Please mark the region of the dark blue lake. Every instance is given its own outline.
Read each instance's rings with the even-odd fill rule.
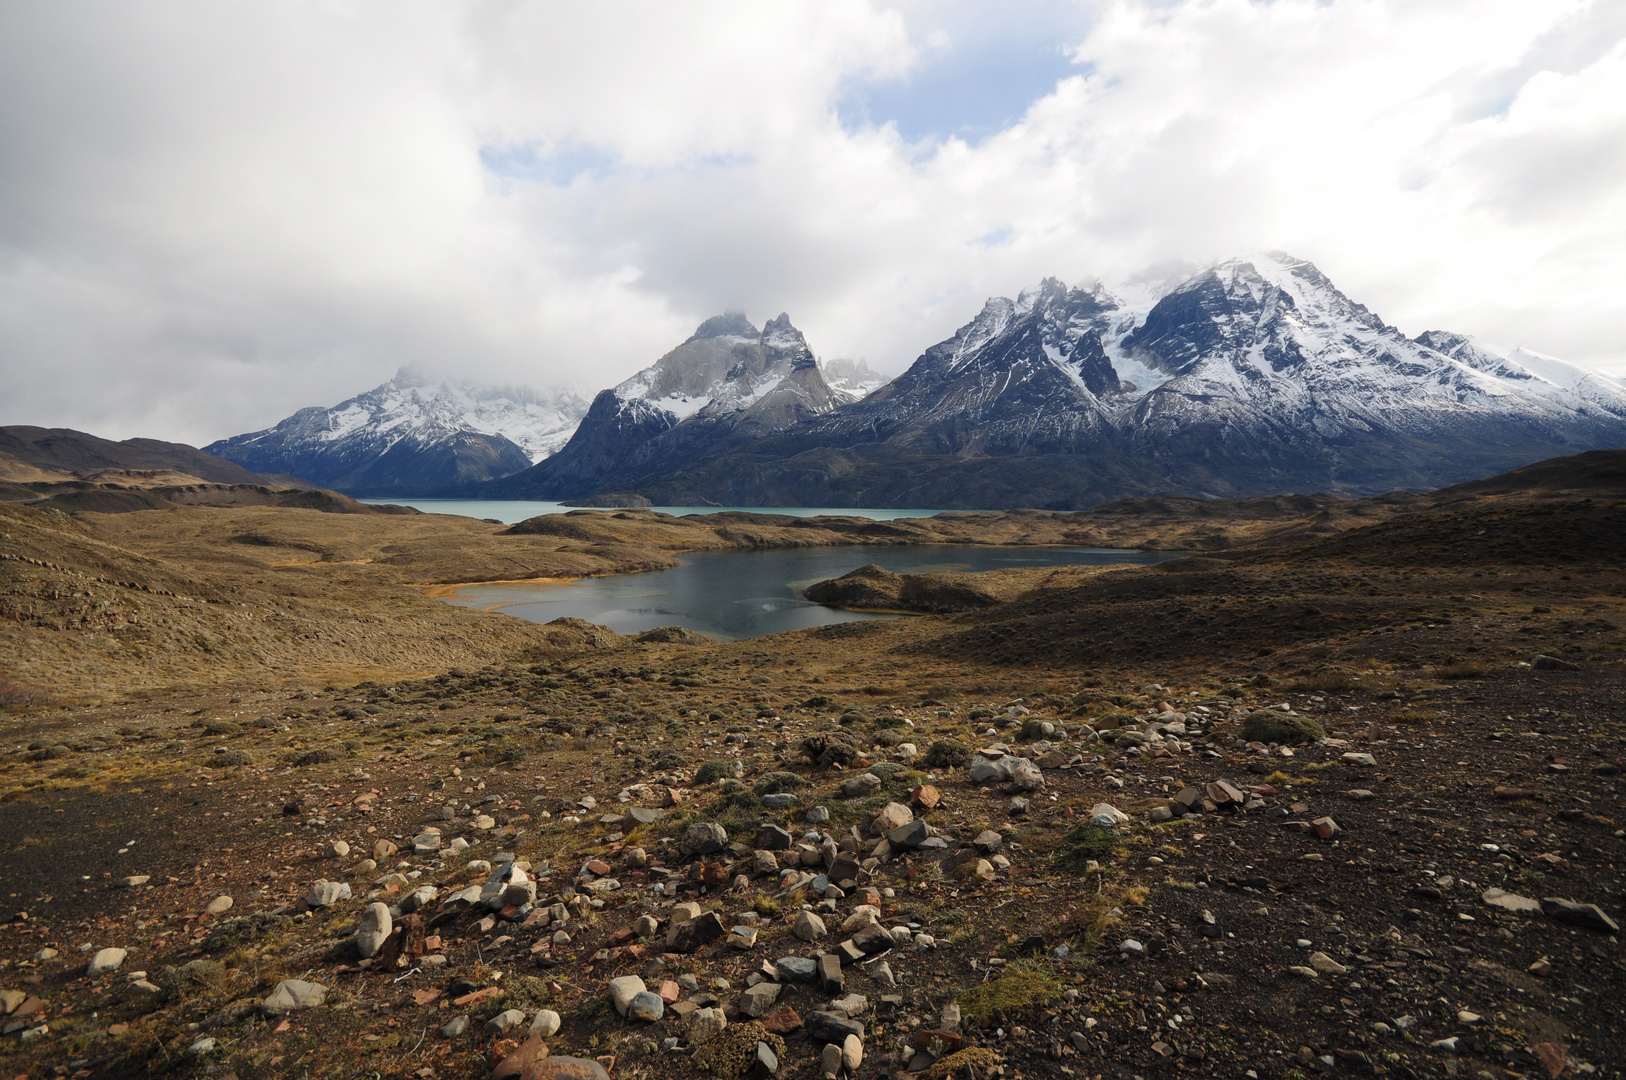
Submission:
[[[1176,556],[1166,552],[1039,546],[911,545],[907,546],[855,546],[685,553],[680,566],[659,572],[580,579],[570,583],[530,584],[501,583],[463,586],[443,598],[460,606],[497,611],[539,623],[571,615],[627,635],[666,625],[680,625],[717,640],[733,640],[829,624],[897,616],[858,613],[811,603],[801,598],[800,589],[814,582],[840,576],[870,562],[899,573],[980,571],[1013,567],[1129,564],[1150,565]]]

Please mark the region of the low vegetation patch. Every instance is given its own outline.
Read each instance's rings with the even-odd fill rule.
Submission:
[[[995,980],[962,992],[956,998],[965,1019],[978,1024],[990,1018],[996,1010],[1011,1016],[1059,997],[1063,988],[1061,982],[1043,964],[1033,961],[1020,960],[1009,964],[1006,974]]]

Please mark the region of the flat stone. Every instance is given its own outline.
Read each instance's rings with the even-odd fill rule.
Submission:
[[[525,1013],[518,1009],[511,1009],[500,1012],[487,1021],[484,1027],[487,1032],[496,1035],[504,1035],[522,1025],[525,1019]]]
[[[521,1080],[612,1080],[603,1065],[593,1060],[566,1056],[551,1056],[534,1064],[522,1075]]]
[[[1348,969],[1334,960],[1324,952],[1317,951],[1311,953],[1307,959],[1309,965],[1322,974],[1341,975],[1346,974]]]
[[[842,1057],[841,1046],[835,1043],[830,1043],[824,1046],[821,1055],[821,1071],[825,1080],[832,1080],[838,1076],[842,1067]]]
[[[779,1070],[779,1061],[771,1046],[767,1042],[759,1040],[756,1045],[754,1067],[757,1076],[773,1076]]]
[[[930,837],[929,828],[925,822],[916,820],[897,827],[886,834],[886,839],[894,848],[909,849],[917,847]]]
[[[817,964],[813,959],[795,956],[779,958],[775,964],[776,971],[782,981],[810,982],[817,976]]]
[[[822,824],[829,822],[829,813],[828,809],[822,806],[817,806],[810,809],[804,816],[804,821],[809,824]]]
[[[985,853],[993,852],[1003,844],[1003,837],[999,832],[992,830],[983,830],[973,839],[973,846]]]
[[[925,811],[933,810],[939,804],[941,797],[937,788],[930,784],[923,784],[911,792],[911,802]]]
[[[213,915],[218,915],[230,910],[235,902],[232,896],[222,894],[212,899],[205,907],[205,913]]]
[[[840,956],[835,953],[822,953],[818,959],[818,979],[822,990],[831,993],[839,992],[844,987],[844,978]]]
[[[441,1034],[448,1038],[456,1038],[462,1036],[467,1030],[470,1025],[470,1019],[467,1015],[455,1017],[440,1028]]]
[[[151,879],[151,875],[133,875],[121,879],[119,883],[120,887],[127,888],[134,888],[143,886],[149,883]]]
[[[839,1013],[827,1011],[815,1011],[807,1019],[806,1026],[810,1034],[817,1040],[840,1045],[849,1036],[855,1036],[861,1040],[865,1032],[864,1025]]]
[[[303,980],[289,979],[279,983],[272,992],[262,1003],[262,1008],[267,1014],[277,1015],[288,1012],[318,1007],[323,1004],[328,989],[324,985]]]
[[[783,810],[791,808],[797,804],[799,798],[793,793],[776,793],[763,796],[762,803],[765,808],[773,810]]]
[[[121,966],[128,955],[127,950],[121,948],[111,947],[97,951],[87,965],[86,975],[90,977],[97,977],[115,971]]]
[[[894,940],[890,932],[876,923],[872,923],[856,931],[851,938],[854,945],[866,955],[872,955],[887,951],[893,946]]]
[[[1524,914],[1538,914],[1544,910],[1540,901],[1494,887],[1485,890],[1481,897],[1486,904],[1509,911]]]
[[[351,889],[348,883],[325,881],[317,881],[310,888],[306,897],[307,904],[314,908],[326,907],[351,898]]]
[[[882,779],[875,774],[866,772],[854,776],[843,782],[840,789],[844,795],[850,798],[864,797],[873,794],[879,790],[882,785]]]
[[[1560,921],[1613,934],[1619,933],[1619,924],[1594,904],[1577,902],[1558,898],[1544,898],[1541,902],[1544,912],[1549,916]]]
[[[414,854],[422,856],[433,854],[439,851],[441,847],[441,836],[438,832],[425,832],[415,837],[412,842]]]

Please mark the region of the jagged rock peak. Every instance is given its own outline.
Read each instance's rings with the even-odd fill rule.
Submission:
[[[703,321],[688,341],[727,337],[739,337],[757,341],[762,335],[744,313],[735,311],[712,317]]]

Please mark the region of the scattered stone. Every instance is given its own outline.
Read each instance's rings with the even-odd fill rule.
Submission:
[[[309,905],[314,908],[326,907],[351,898],[351,889],[348,883],[334,882],[324,880],[315,882],[307,893],[306,900]]]
[[[1549,671],[1553,670],[1572,671],[1580,671],[1580,665],[1546,654],[1538,654],[1531,662],[1531,667],[1536,670]]]
[[[547,1058],[549,1054],[549,1049],[542,1037],[533,1032],[526,1040],[500,1060],[491,1073],[490,1080],[511,1080],[525,1074],[534,1064]],[[490,1029],[489,1022],[486,1029]]]
[[[1111,805],[1103,802],[1095,805],[1090,811],[1089,824],[1104,828],[1114,828],[1129,823],[1129,816]]]
[[[1595,904],[1577,902],[1569,900],[1549,897],[1541,901],[1542,910],[1549,916],[1560,921],[1612,934],[1618,933],[1620,928],[1617,922]]]
[[[634,995],[623,1012],[629,1019],[650,1022],[659,1021],[664,1014],[665,1004],[660,995],[646,990]]]
[[[863,1045],[859,1036],[848,1034],[843,1041],[841,1048],[841,1059],[843,1067],[850,1072],[856,1071],[861,1065],[863,1058]]]
[[[875,814],[872,824],[875,832],[886,834],[914,820],[914,813],[908,806],[895,802],[890,802]]]
[[[690,1015],[689,1037],[691,1044],[698,1045],[726,1029],[728,1021],[722,1008],[699,1008]]]
[[[550,1056],[531,1065],[522,1075],[522,1080],[611,1080],[609,1072],[598,1061],[567,1056]]]
[[[762,796],[762,803],[765,808],[772,810],[786,810],[798,804],[798,797],[791,793],[775,793]]]
[[[673,952],[687,953],[724,936],[725,931],[720,918],[716,912],[708,911],[679,925],[668,934],[669,947]]]
[[[441,850],[441,836],[437,829],[433,831],[426,831],[415,837],[412,842],[414,854],[421,856],[431,855]]]
[[[317,1007],[323,1004],[327,990],[325,985],[298,979],[282,980],[262,1003],[262,1009],[267,1013],[273,1015]]]
[[[442,1035],[448,1038],[456,1038],[462,1036],[467,1030],[470,1024],[470,1018],[466,1016],[457,1016],[440,1028]]]
[[[1540,901],[1493,887],[1485,890],[1481,897],[1485,903],[1508,911],[1525,914],[1540,913],[1544,910]]]
[[[529,1030],[530,1035],[546,1038],[553,1036],[559,1030],[561,1023],[561,1017],[556,1011],[548,1009],[541,1009],[531,1023]]]
[[[1308,964],[1318,972],[1323,974],[1342,975],[1347,973],[1348,968],[1338,963],[1325,953],[1320,951],[1310,953],[1307,959]]]
[[[88,963],[86,973],[90,977],[96,977],[116,971],[122,965],[128,954],[126,949],[111,947],[98,950]]]
[[[817,976],[817,963],[809,958],[791,956],[778,959],[775,963],[775,970],[782,981],[810,982]]]
[[[802,940],[811,942],[823,937],[827,932],[824,921],[812,912],[804,910],[798,915],[793,927],[793,933]]]
[[[712,854],[725,850],[728,845],[728,835],[722,826],[714,823],[697,822],[688,826],[679,844],[680,855],[689,856]]]
[[[893,849],[911,849],[921,846],[930,837],[930,829],[924,821],[915,820],[895,828],[886,834],[886,839]]]
[[[357,946],[363,958],[371,958],[377,955],[393,928],[393,919],[388,906],[380,901],[369,905],[363,914],[357,932]]]
[[[517,1028],[524,1023],[525,1013],[518,1009],[509,1009],[498,1013],[485,1023],[485,1030],[489,1033],[501,1036]]]
[[[809,824],[823,824],[829,822],[829,813],[828,809],[822,806],[815,806],[808,811],[804,818],[805,822]]]
[[[618,1014],[625,1016],[634,997],[647,991],[644,980],[636,976],[624,976],[609,980],[608,987],[614,1008]]]
[[[794,838],[788,831],[777,825],[765,823],[758,827],[753,846],[756,849],[768,852],[773,852],[789,850],[794,845]]]
[[[745,990],[740,999],[738,1007],[741,1013],[747,1017],[758,1018],[765,1016],[776,1002],[782,986],[775,982],[762,982]]]
[[[880,777],[872,773],[865,772],[858,774],[843,782],[840,789],[843,794],[850,798],[859,798],[871,795],[878,791],[882,785],[882,781]]]

